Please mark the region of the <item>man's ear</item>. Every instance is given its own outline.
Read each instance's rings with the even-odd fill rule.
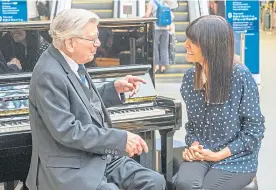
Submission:
[[[70,38],[68,39],[66,39],[65,42],[65,48],[71,53],[75,52],[74,51],[74,44],[72,39]]]

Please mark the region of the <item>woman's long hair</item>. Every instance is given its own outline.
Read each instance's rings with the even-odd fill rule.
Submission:
[[[200,17],[195,20],[187,27],[186,32],[186,36],[200,47],[205,61],[204,62],[203,66],[198,63],[195,63],[195,89],[198,90],[205,88],[205,93],[206,101],[210,103],[217,104],[221,104],[226,102],[229,96],[229,92],[231,85],[231,80],[233,67],[234,51],[234,41],[233,32],[231,27],[229,23],[222,17],[214,15],[209,15]],[[202,78],[202,74],[204,70],[207,81],[204,85]]]

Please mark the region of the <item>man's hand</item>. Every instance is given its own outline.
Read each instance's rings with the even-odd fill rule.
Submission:
[[[146,83],[146,81],[139,77],[130,75],[127,75],[127,76],[121,79],[115,81],[114,84],[115,88],[118,94],[119,93],[130,92],[129,96],[131,97],[139,91],[139,86],[140,82],[144,84]]]
[[[134,154],[140,155],[143,151],[147,153],[148,151],[148,147],[145,141],[139,136],[130,132],[127,132],[127,136],[126,151],[129,155],[130,157],[134,156]]]
[[[20,62],[17,58],[13,58],[10,62],[7,63],[8,66],[13,64],[17,66],[19,69],[20,70],[22,70],[22,67]]]

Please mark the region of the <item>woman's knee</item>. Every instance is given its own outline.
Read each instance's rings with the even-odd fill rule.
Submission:
[[[200,189],[202,188],[204,175],[202,174],[201,176],[201,172],[197,171],[195,167],[194,170],[190,170],[193,168],[187,167],[186,167],[188,163],[184,164],[184,162],[180,167],[178,172],[174,177],[174,186],[176,190],[189,190]],[[191,172],[192,171],[194,172]]]
[[[202,185],[202,182],[198,181],[200,180],[193,179],[189,179],[184,177],[180,178],[182,177],[177,177],[174,183],[174,186],[176,190],[188,190],[201,189]]]
[[[176,188],[176,190],[181,190],[200,189],[202,188],[203,180],[205,175],[208,170],[208,163],[206,162],[183,162],[180,166],[178,171],[174,178],[174,185]]]

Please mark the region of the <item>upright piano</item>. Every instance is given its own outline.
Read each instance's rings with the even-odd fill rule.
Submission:
[[[134,75],[143,78],[148,83],[140,85],[140,91],[133,97],[129,98],[128,94],[126,94],[126,103],[120,106],[108,108],[108,110],[112,119],[113,127],[134,132],[142,136],[149,146],[149,153],[134,158],[144,166],[154,170],[157,169],[156,163],[155,132],[159,131],[161,138],[161,167],[160,172],[164,174],[169,186],[171,184],[173,172],[173,138],[174,132],[182,126],[182,120],[181,101],[165,97],[159,96],[155,89],[155,75],[153,71],[153,40],[152,31],[154,19],[102,19],[99,24],[99,37],[102,43],[98,50],[94,60],[86,65],[87,70],[96,86],[100,86],[106,83],[128,75]],[[6,189],[14,189],[14,181],[24,181],[27,177],[30,161],[32,146],[30,127],[28,112],[28,102],[29,84],[32,73],[23,70],[19,72],[4,72],[0,73],[0,182],[6,182]],[[0,31],[3,39],[12,30],[37,31],[41,40],[51,43],[51,39],[48,35],[49,26],[50,22],[28,22],[24,23],[0,23]]]

